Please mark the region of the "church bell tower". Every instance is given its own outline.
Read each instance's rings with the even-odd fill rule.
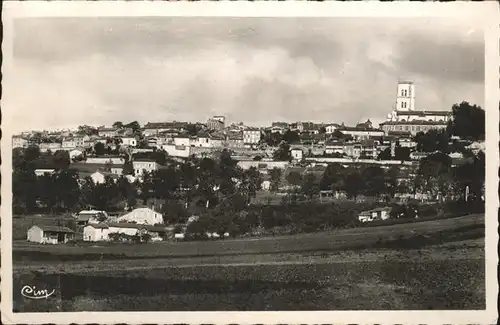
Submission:
[[[397,89],[396,110],[399,111],[413,111],[415,108],[415,87],[413,82],[407,81],[399,81]]]

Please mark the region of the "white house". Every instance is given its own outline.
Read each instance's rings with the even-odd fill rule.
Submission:
[[[28,146],[28,140],[22,137],[18,136],[13,136],[12,139],[12,148],[24,148]]]
[[[35,175],[39,177],[44,175],[47,174],[53,174],[55,171],[55,169],[51,168],[42,168],[38,169],[34,169],[36,170],[34,171]]]
[[[292,159],[297,160],[302,160],[303,156],[303,150],[300,148],[292,148],[290,151],[292,158]]]
[[[174,140],[174,144],[178,146],[190,146],[191,142],[190,143],[190,138],[187,136],[176,136],[172,139]]]
[[[84,210],[79,212],[76,216],[77,225],[86,225],[90,223],[96,224],[108,219],[108,215],[105,211],[95,210]]]
[[[255,128],[249,128],[245,130],[243,130],[243,142],[246,144],[257,144],[260,142],[261,136],[261,132],[259,129]]]
[[[134,137],[123,137],[121,138],[122,142],[122,145],[125,146],[133,147],[137,146],[137,139]]]
[[[165,144],[167,145],[162,145],[161,147],[169,156],[176,157],[183,157],[185,158],[190,156],[191,154],[191,150],[189,146],[180,146],[172,144]]]
[[[336,124],[330,124],[325,127],[325,129],[327,134],[331,134],[333,133],[337,130],[339,126]]]
[[[164,235],[168,232],[173,230],[170,228],[159,226],[151,226],[138,224],[122,223],[101,223],[99,224],[90,224],[83,228],[83,240],[92,242],[103,241],[110,241],[110,234],[117,233],[125,234],[131,236],[143,234],[147,234],[151,235],[151,241],[163,241]]]
[[[98,135],[102,137],[113,137],[117,136],[118,129],[114,128],[104,127],[100,127],[102,128],[98,128]]]
[[[125,162],[125,159],[122,157],[88,157],[85,162],[85,163],[90,164],[111,164],[115,165],[122,164],[122,166]]]
[[[70,159],[75,159],[73,158],[79,157],[83,155],[83,151],[76,149],[69,151],[69,155]]]
[[[65,243],[74,238],[75,232],[69,228],[65,227],[39,225],[35,225],[28,229],[27,234],[27,241],[34,242],[44,244],[52,244]]]
[[[157,170],[159,166],[158,165],[154,160],[144,159],[133,160],[132,162],[134,173],[136,177],[138,176],[142,176],[144,173],[145,170],[147,173],[151,173],[153,171]]]
[[[117,174],[109,173],[101,171],[97,171],[90,175],[90,177],[94,184],[101,184],[105,183],[106,177],[111,177],[112,180],[116,182],[119,177]]]
[[[163,215],[148,208],[139,208],[135,209],[129,213],[122,216],[118,218],[118,222],[134,222],[138,224],[143,224],[152,225],[159,224],[163,223]]]
[[[382,208],[378,208],[366,211],[362,211],[358,216],[358,220],[362,222],[368,222],[376,220],[386,220],[390,218],[390,213],[392,209],[389,207],[384,207]]]
[[[193,140],[195,140],[193,144],[194,146],[199,147],[209,148],[213,146],[212,145],[210,135],[201,133]]]
[[[270,181],[270,180],[264,180],[263,182],[262,180],[261,186],[262,190],[267,191],[271,190],[270,189],[271,182]]]
[[[49,150],[53,152],[58,150],[62,149],[61,143],[55,142],[57,143],[41,143],[39,144],[39,148],[40,152],[45,152],[49,151]]]
[[[344,127],[337,129],[341,132],[346,135],[351,135],[354,139],[359,140],[368,139],[374,137],[381,137],[385,135],[384,131],[380,129],[374,129],[358,127]]]

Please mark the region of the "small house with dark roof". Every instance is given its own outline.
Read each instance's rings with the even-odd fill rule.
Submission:
[[[97,224],[88,224],[83,231],[83,241],[108,241],[112,239],[111,234],[122,234],[130,236],[134,236],[148,234],[150,235],[152,241],[161,241],[168,234],[173,232],[173,228],[160,225],[156,226],[152,225],[137,224],[129,223],[101,223]]]
[[[38,225],[33,225],[27,232],[27,240],[31,242],[39,243],[44,244],[58,244],[65,243],[69,241],[74,239],[75,233],[73,230],[67,227],[54,226]]]
[[[376,220],[386,220],[390,218],[390,214],[393,208],[389,207],[379,207],[381,208],[376,208],[371,210],[363,211],[358,215],[358,220],[362,222],[368,222]]]

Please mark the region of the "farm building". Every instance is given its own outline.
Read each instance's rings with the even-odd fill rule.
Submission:
[[[89,223],[98,223],[108,218],[108,216],[105,211],[89,210],[86,210],[79,212],[77,216],[77,225],[81,226],[86,225]]]
[[[384,207],[382,208],[378,208],[361,212],[358,217],[358,220],[362,222],[368,222],[376,220],[386,220],[390,218],[390,213],[392,209],[389,207]]]
[[[154,225],[163,223],[163,218],[162,214],[155,211],[149,208],[137,208],[129,213],[122,216],[118,218],[118,222],[134,222],[138,224]]]
[[[110,241],[112,234],[122,234],[130,236],[149,234],[151,237],[151,241],[161,241],[168,233],[172,232],[172,229],[161,226],[154,226],[137,224],[123,223],[101,223],[97,224],[88,224],[83,230],[83,241]]]
[[[54,244],[65,243],[70,240],[74,239],[75,232],[69,228],[56,226],[35,225],[28,229],[27,236],[27,241],[45,244]]]

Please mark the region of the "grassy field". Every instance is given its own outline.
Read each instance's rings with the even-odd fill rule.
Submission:
[[[13,251],[14,265],[26,263],[30,261],[64,261],[116,259],[145,258],[154,257],[188,257],[222,255],[283,253],[306,252],[326,252],[357,248],[374,247],[383,243],[408,238],[414,238],[417,234],[422,236],[442,231],[449,231],[459,233],[464,239],[484,237],[484,215],[470,215],[461,217],[405,224],[364,228],[355,228],[326,232],[274,237],[196,242],[165,242],[142,244],[103,243],[88,243],[76,245],[41,245],[17,240],[13,244]],[[434,242],[456,240],[446,234],[435,239]],[[424,239],[420,237],[421,245],[426,244]]]
[[[407,251],[373,250],[313,255],[265,255],[257,258],[245,256],[224,256],[215,261],[209,258],[187,259],[168,265],[173,261],[156,259],[87,264],[88,269],[64,267],[58,274],[49,270],[43,271],[14,273],[15,310],[25,312],[48,311],[120,311],[257,310],[311,310],[452,309],[484,309],[484,254],[481,241],[469,241],[445,247],[439,246]],[[21,297],[16,289],[27,283],[43,288],[56,289],[57,295],[51,300],[34,302]]]
[[[475,215],[456,218],[380,227],[349,229],[330,232],[272,238],[198,242],[162,243],[131,245],[106,244],[79,246],[43,246],[16,242],[14,250],[14,310],[24,312],[61,311],[137,311],[292,310],[328,310],[485,309],[484,216]],[[40,301],[25,299],[20,295],[20,289],[25,283],[56,290],[56,296]]]

